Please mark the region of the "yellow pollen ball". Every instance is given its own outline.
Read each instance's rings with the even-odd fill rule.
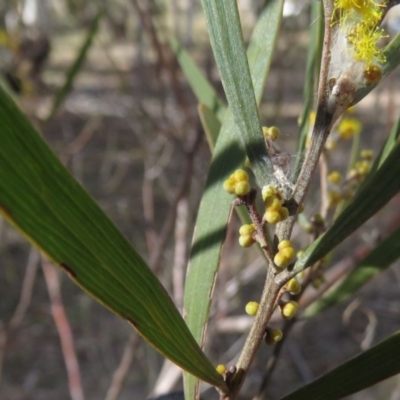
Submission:
[[[216,371],[220,374],[222,375],[227,371],[227,367],[223,364],[220,364],[216,367]]]
[[[339,171],[332,171],[328,176],[327,178],[329,182],[335,184],[339,184],[341,182],[342,176]]]
[[[295,252],[294,248],[290,247],[288,247],[279,251],[279,253],[283,255],[289,261],[294,257],[295,253]]]
[[[367,149],[365,149],[361,151],[360,156],[363,159],[370,161],[373,159],[374,155],[374,154],[373,150]]]
[[[271,224],[275,224],[281,221],[281,217],[279,212],[277,211],[269,210],[269,209],[265,212],[264,216],[264,220]]]
[[[289,260],[282,254],[279,251],[274,257],[274,261],[275,265],[279,268],[284,268],[289,264]]]
[[[293,247],[291,241],[289,240],[285,240],[281,241],[278,245],[278,249],[281,250],[285,248],[289,248]]]
[[[294,301],[288,301],[281,309],[281,313],[283,318],[286,319],[290,319],[294,317],[298,309],[298,303]]]
[[[265,201],[267,197],[271,196],[275,196],[276,194],[277,193],[275,188],[271,185],[267,185],[262,188],[262,197],[264,201]]]
[[[286,220],[289,216],[289,211],[286,207],[282,207],[280,211],[279,212],[281,220],[282,221]]]
[[[238,240],[241,247],[245,247],[245,248],[249,247],[253,244],[255,243],[255,242],[251,235],[241,235]]]
[[[263,133],[265,138],[272,140],[270,141],[274,141],[279,138],[280,132],[279,128],[273,126],[269,128],[268,127],[265,131],[263,127]]]
[[[254,302],[248,302],[246,305],[245,310],[248,315],[255,316],[257,313],[259,306],[259,304],[260,303],[252,301]]]
[[[235,184],[232,179],[228,179],[224,181],[223,186],[224,190],[231,194],[234,194],[235,192]]]
[[[266,334],[265,341],[268,345],[273,345],[282,340],[283,336],[283,334],[281,330],[279,329],[268,329]]]
[[[242,169],[237,169],[232,175],[233,179],[238,182],[241,181],[248,181],[249,178],[247,172]]]
[[[360,133],[362,126],[359,120],[355,118],[343,118],[339,125],[337,129],[339,135],[342,139],[347,140],[359,133]]]
[[[244,196],[249,193],[251,188],[249,182],[245,181],[240,181],[235,184],[235,194],[239,196]]]
[[[250,235],[255,231],[255,227],[254,224],[245,224],[240,227],[239,232],[240,235]]]
[[[302,288],[299,282],[294,278],[293,278],[287,282],[286,287],[290,294],[295,295],[299,294],[300,293]]]

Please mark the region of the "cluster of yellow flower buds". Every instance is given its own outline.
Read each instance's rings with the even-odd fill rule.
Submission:
[[[250,247],[255,241],[253,237],[253,233],[257,230],[256,229],[254,224],[245,224],[240,227],[239,232],[240,236],[239,238],[239,242],[240,246],[245,247]]]
[[[351,179],[361,180],[370,172],[371,166],[371,161],[373,158],[373,151],[368,149],[366,149],[361,151],[360,156],[360,160],[356,162],[353,168],[349,171],[349,174],[348,178]]]
[[[284,268],[289,265],[290,261],[291,261],[295,254],[295,250],[292,245],[291,241],[287,240],[282,240],[278,245],[278,251],[275,256],[274,258],[274,262],[276,266],[280,268]]]
[[[289,216],[289,212],[286,207],[282,206],[283,198],[280,192],[272,185],[267,185],[262,190],[262,195],[264,202],[266,210],[264,214],[264,220],[271,224],[275,224],[284,220]]]
[[[226,191],[231,194],[235,194],[238,196],[244,196],[250,192],[251,188],[249,181],[249,177],[247,173],[242,169],[238,169],[232,174],[230,176],[226,181],[225,179],[223,186]]]
[[[328,182],[335,186],[334,187],[333,189],[328,190],[327,195],[329,203],[329,208],[333,208],[337,206],[343,198],[342,194],[338,185],[340,184],[342,180],[342,176],[340,172],[336,171],[332,171],[327,177]]]

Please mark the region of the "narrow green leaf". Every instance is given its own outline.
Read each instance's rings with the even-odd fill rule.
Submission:
[[[261,187],[272,181],[272,165],[265,149],[254,91],[247,58],[245,50],[236,0],[202,0],[202,2],[214,55],[228,101],[242,144],[250,161],[254,173]],[[255,73],[257,79],[259,75]],[[262,74],[260,79],[264,79]]]
[[[298,143],[298,152],[302,152],[304,150],[309,127],[309,117],[313,104],[315,93],[315,78],[319,73],[321,59],[324,30],[324,23],[322,3],[320,2],[311,2],[311,16],[310,41],[307,56],[307,61],[304,81],[303,102],[304,106],[300,118],[300,133]],[[300,164],[303,159],[299,156],[294,171],[300,171]]]
[[[290,274],[297,273],[307,266],[311,265],[333,249],[384,206],[400,189],[400,163],[398,162],[400,155],[400,142],[398,142],[379,169],[368,180],[359,190],[351,202],[338,217],[330,228],[317,240],[309,247],[296,263],[294,269]]]
[[[364,258],[348,276],[336,287],[322,298],[311,305],[305,310],[304,315],[310,317],[325,310],[330,307],[346,299],[353,294],[360,288],[380,272],[390,266],[394,261],[400,257],[400,227],[378,245],[368,256]]]
[[[400,115],[392,127],[392,128],[388,138],[383,149],[378,161],[379,161],[379,165],[380,167],[390,153],[398,140],[398,139],[400,135]]]
[[[217,117],[222,122],[226,108],[223,101],[219,97],[215,90],[191,57],[187,52],[175,38],[170,37],[169,42],[171,48],[174,53],[183,72],[199,103],[204,103]]]
[[[206,136],[211,152],[213,152],[218,136],[219,132],[221,128],[221,122],[212,110],[205,104],[199,103],[198,107],[198,111],[203,128],[205,132]]]
[[[239,139],[239,134],[231,113],[228,109],[215,147],[204,194],[201,203],[197,219],[190,264],[185,285],[184,306],[187,323],[196,340],[203,346],[211,299],[213,286],[219,263],[220,254],[233,198],[222,190],[223,181],[238,167],[242,165],[245,155]],[[271,0],[263,9],[251,38],[248,51],[248,56],[256,98],[258,105],[261,100],[273,53],[282,14],[283,0]],[[185,373],[185,398],[189,400],[196,399],[196,379]]]
[[[111,221],[67,171],[15,105],[0,88],[0,118],[2,128],[0,132],[0,212],[28,238],[66,272],[80,286],[104,305],[133,325],[143,337],[159,351],[178,365],[213,385],[225,386],[224,382],[197,344],[172,301],[156,277]]]
[[[48,121],[54,116],[65,99],[70,92],[73,86],[74,81],[76,77],[80,71],[86,59],[88,53],[90,49],[98,29],[99,23],[101,19],[104,14],[104,10],[100,9],[97,14],[90,26],[84,41],[81,47],[78,51],[75,59],[66,72],[64,84],[62,86],[55,95],[53,103],[49,113],[45,120]]]
[[[400,331],[385,340],[317,379],[313,382],[282,398],[281,400],[336,400],[360,391],[394,375],[400,373],[400,352],[398,351],[400,344]]]

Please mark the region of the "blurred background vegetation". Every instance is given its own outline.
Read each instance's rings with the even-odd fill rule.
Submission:
[[[181,309],[184,277],[196,213],[207,173],[211,153],[197,114],[197,101],[186,80],[167,41],[171,35],[187,50],[222,97],[223,93],[212,55],[199,0],[88,0],[6,0],[0,3],[0,83],[14,98],[76,178],[91,194],[151,266]],[[56,274],[12,227],[0,219],[0,398],[8,400],[87,399],[142,399],[182,389],[180,372],[141,340],[127,323],[112,314],[85,294],[62,274]],[[400,319],[400,274],[394,265],[347,302],[311,319],[299,320],[287,341],[269,385],[269,395],[276,397],[305,383],[397,330]],[[263,124],[280,126],[283,147],[294,155],[301,109],[309,25],[309,1],[288,1],[285,5],[285,16],[260,112]],[[263,262],[254,251],[238,251],[236,233],[239,222],[234,220],[229,229],[215,295],[207,352],[213,361],[229,362],[241,348],[251,323],[250,317],[244,315],[243,305],[262,289]],[[356,114],[364,126],[361,138],[363,148],[379,149],[398,114],[400,100],[397,83],[400,74],[394,73],[356,107]],[[349,258],[376,242],[383,233],[400,223],[398,195],[382,213],[339,250]],[[264,347],[245,384],[242,398],[252,398],[264,379],[266,361],[272,350]],[[400,399],[400,380],[395,377],[351,399]],[[245,38],[249,36],[263,0],[239,0]],[[350,145],[342,142],[333,162],[339,165],[350,155]],[[394,8],[387,28],[394,34],[400,24]],[[318,210],[318,195],[312,191],[309,203]],[[204,386],[205,398],[213,399],[214,394]],[[303,233],[299,230],[294,237],[301,243]]]

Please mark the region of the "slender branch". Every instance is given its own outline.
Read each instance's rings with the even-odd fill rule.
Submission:
[[[244,380],[253,361],[257,350],[264,336],[266,328],[274,310],[275,303],[280,290],[280,287],[275,283],[274,274],[271,267],[268,273],[255,321],[247,338],[238,362],[237,365],[237,371],[232,381],[231,388],[231,392],[227,399],[234,400],[239,392]]]
[[[318,104],[316,120],[309,145],[292,197],[299,207],[303,202],[315,171],[326,140],[335,121],[332,112],[328,111],[327,99],[328,91],[327,82],[330,54],[331,36],[332,34],[330,20],[331,22],[332,6],[331,1],[325,0],[324,3],[325,25],[324,41],[319,82],[318,99]],[[297,218],[297,212],[279,225],[278,224],[277,235],[279,241],[289,239],[295,222]]]
[[[69,389],[72,400],[84,400],[84,396],[80,376],[80,371],[76,353],[73,341],[73,337],[71,329],[61,298],[60,285],[58,272],[52,264],[47,260],[43,258],[42,262],[42,266],[49,294],[51,305],[51,310],[60,339],[69,382]]]
[[[105,400],[117,400],[120,393],[128,372],[133,360],[136,346],[138,342],[139,336],[136,332],[132,332],[125,346],[120,363],[118,367],[115,371],[113,375],[111,384],[108,390],[106,395]]]

